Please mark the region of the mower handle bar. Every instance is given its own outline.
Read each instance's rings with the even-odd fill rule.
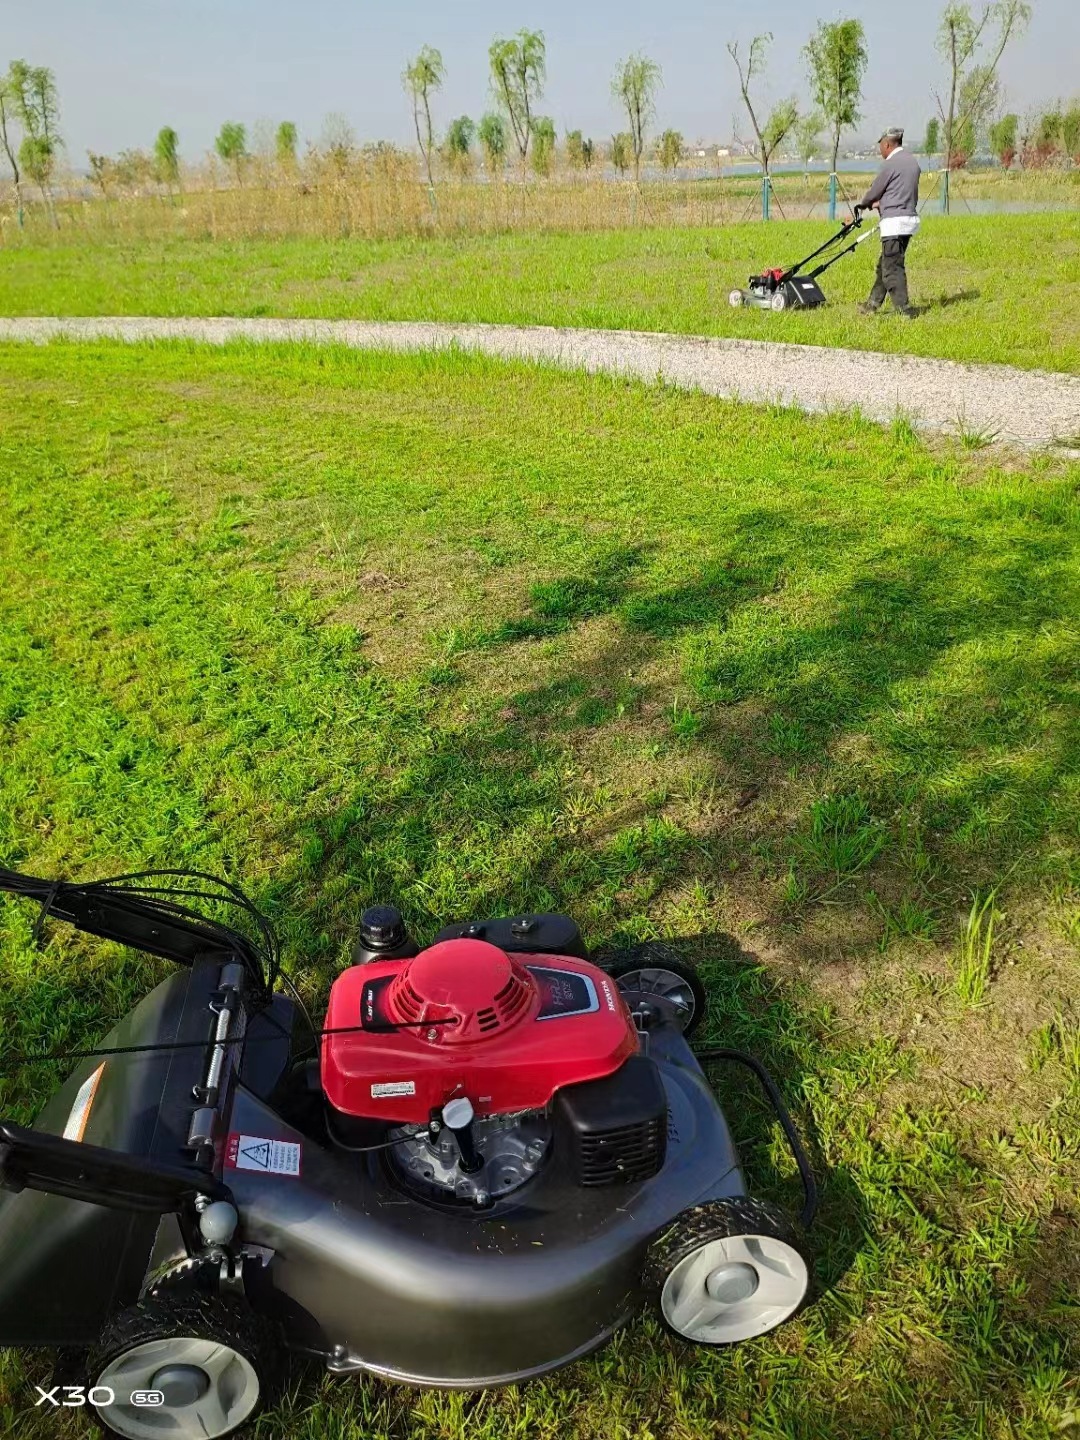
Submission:
[[[863,222],[861,213],[853,216],[852,220],[844,223],[838,231],[815,250],[789,268],[781,277],[782,282],[788,280],[797,274],[812,260],[838,242],[844,239],[855,229],[860,228]],[[815,270],[814,275],[821,272]]]
[[[22,1127],[4,1119],[0,1123],[0,1188],[15,1192],[30,1189],[121,1210],[156,1214],[179,1213],[201,1198],[233,1201],[231,1190],[212,1174],[192,1166],[166,1163],[146,1155],[134,1155]]]
[[[834,263],[847,254],[853,251],[873,234],[880,227],[880,220],[858,237],[850,244],[829,257],[810,272],[809,278],[814,279],[826,270]]]

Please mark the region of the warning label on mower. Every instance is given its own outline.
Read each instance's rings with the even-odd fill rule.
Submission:
[[[299,1176],[301,1168],[301,1144],[242,1134],[234,1132],[229,1135],[226,1150],[225,1164],[232,1168],[266,1173]]]
[[[401,1081],[374,1083],[371,1086],[371,1097],[376,1098],[382,1098],[406,1096],[414,1096],[416,1092],[415,1081]]]

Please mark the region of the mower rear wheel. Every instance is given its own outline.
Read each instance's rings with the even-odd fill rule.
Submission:
[[[787,298],[785,294],[782,290],[778,290],[773,295],[770,302],[770,308],[774,311],[779,312],[787,309]]]
[[[218,1440],[234,1435],[256,1416],[274,1382],[281,1352],[275,1328],[243,1300],[189,1292],[164,1294],[160,1299],[146,1300],[119,1313],[106,1327],[87,1365],[90,1402],[105,1430],[126,1440]],[[112,1403],[96,1403],[93,1394],[112,1391]]]
[[[743,292],[738,289],[734,289],[728,294],[729,305],[733,308],[741,308],[744,303],[744,299]]]
[[[643,1283],[656,1302],[665,1327],[692,1343],[715,1346],[736,1343],[767,1333],[794,1315],[808,1299],[811,1275],[808,1243],[794,1222],[779,1207],[748,1197],[712,1201],[687,1210],[649,1247]]]
[[[654,1004],[674,1022],[687,1038],[698,1028],[706,1013],[707,997],[704,985],[696,970],[691,964],[672,955],[662,943],[645,943],[605,968],[618,983],[619,989],[633,1012],[636,1003]]]

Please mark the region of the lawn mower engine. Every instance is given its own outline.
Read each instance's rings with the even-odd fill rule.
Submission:
[[[638,1033],[614,980],[585,961],[567,956],[539,964],[478,937],[446,939],[412,959],[354,966],[332,988],[322,1055],[322,1086],[327,1100],[330,1133],[337,1144],[359,1145],[386,1126],[388,1162],[405,1188],[430,1201],[486,1207],[518,1190],[538,1173],[551,1152],[558,1132],[567,1168],[576,1183],[585,1187],[647,1180],[663,1166],[667,1137],[667,1098],[657,1065],[639,1053]]]
[[[57,1347],[76,1368],[67,1372],[107,1428],[128,1440],[220,1440],[246,1426],[278,1385],[284,1349],[314,1358],[337,1376],[367,1372],[415,1384],[470,1389],[524,1380],[586,1355],[646,1306],[682,1339],[710,1347],[761,1335],[796,1313],[810,1286],[806,1230],[815,1209],[814,1176],[775,1085],[756,1059],[731,1050],[693,1051],[688,1042],[707,1006],[697,972],[659,945],[593,964],[574,921],[563,915],[520,915],[449,927],[419,951],[392,906],[364,911],[352,961],[333,981],[324,1023],[317,1031],[295,999],[277,989],[277,945],[261,916],[259,944],[167,897],[176,875],[65,885],[0,870],[0,887],[37,900],[53,918],[180,962],[185,968],[161,982],[79,1064],[30,1129],[0,1120],[0,1346]],[[750,1198],[726,1122],[702,1066],[716,1058],[740,1060],[758,1075],[793,1149],[807,1196],[799,1225],[774,1205]],[[206,897],[208,877],[196,876],[188,893]]]

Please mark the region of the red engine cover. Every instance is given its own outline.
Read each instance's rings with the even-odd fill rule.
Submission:
[[[616,986],[605,973],[585,961],[561,956],[507,954],[483,940],[455,939],[439,943],[411,959],[372,963],[347,969],[333,985],[325,1024],[328,1031],[363,1026],[364,1030],[322,1037],[321,1084],[332,1107],[345,1114],[401,1123],[427,1123],[432,1111],[455,1096],[467,1095],[479,1115],[543,1108],[560,1087],[609,1075],[639,1048],[631,1016]]]

